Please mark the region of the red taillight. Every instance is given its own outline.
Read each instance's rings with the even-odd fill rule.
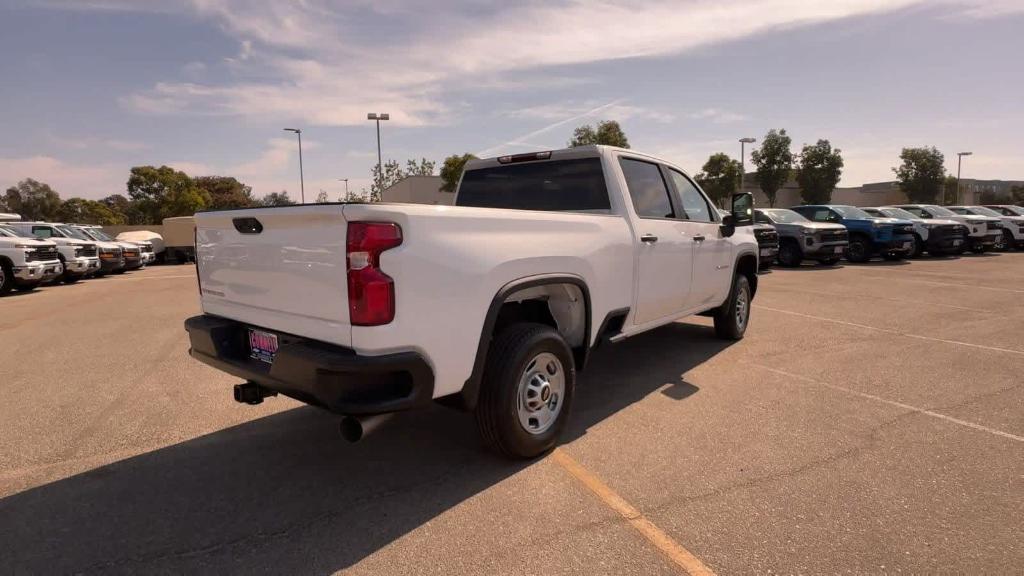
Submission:
[[[370,326],[387,324],[393,320],[395,313],[395,293],[393,280],[381,271],[379,259],[381,253],[402,244],[401,228],[394,223],[364,222],[349,222],[347,232],[347,261],[348,295],[351,325]]]

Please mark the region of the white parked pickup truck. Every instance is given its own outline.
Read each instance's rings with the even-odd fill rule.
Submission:
[[[602,342],[615,342],[693,314],[711,315],[719,338],[743,338],[757,286],[758,245],[751,231],[752,196],[740,193],[733,200],[733,213],[722,218],[694,181],[678,166],[631,150],[594,146],[470,161],[451,206],[370,203],[305,205],[196,213],[196,257],[203,314],[186,320],[193,357],[246,381],[235,387],[235,400],[254,404],[278,392],[342,415],[342,433],[355,440],[386,414],[436,400],[474,411],[483,439],[506,456],[529,458],[551,449],[564,429],[573,399],[577,372],[585,367],[589,353]]]

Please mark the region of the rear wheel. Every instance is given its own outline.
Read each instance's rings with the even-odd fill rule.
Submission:
[[[0,262],[0,295],[6,294],[12,290],[14,283],[13,269],[10,265],[4,262]]]
[[[859,263],[867,262],[870,258],[870,245],[867,239],[862,237],[851,237],[845,253],[846,257],[850,262]]]
[[[746,276],[739,274],[734,277],[730,298],[714,312],[714,323],[716,334],[719,338],[730,340],[737,340],[742,339],[749,322],[752,294],[749,282]]]
[[[553,448],[565,427],[574,394],[575,368],[571,351],[559,333],[549,326],[535,323],[521,323],[510,326],[501,332],[490,347],[478,404],[474,412],[479,432],[489,447],[502,455],[513,458],[533,458]]]
[[[784,240],[780,246],[777,258],[780,265],[787,267],[795,267],[800,265],[803,259],[803,255],[799,247],[795,241],[789,240]]]

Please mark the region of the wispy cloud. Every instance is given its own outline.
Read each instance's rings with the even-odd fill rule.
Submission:
[[[502,143],[480,151],[475,154],[480,157],[489,157],[512,148],[521,147],[539,147],[532,141],[537,137],[560,127],[585,118],[592,117],[620,105],[621,101],[614,101],[590,109],[572,116],[566,117],[527,133]],[[542,145],[540,147],[547,147]]]
[[[708,108],[687,114],[687,118],[694,120],[704,120],[712,122],[716,124],[726,124],[738,122],[748,119],[747,116],[737,113],[717,108]]]

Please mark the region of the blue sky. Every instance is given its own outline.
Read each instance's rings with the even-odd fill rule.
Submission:
[[[261,0],[0,0],[0,188],[29,176],[52,184],[64,196],[96,198],[123,191],[131,165],[168,163],[193,175],[235,175],[260,195],[283,189],[299,196],[296,140],[281,128],[302,127],[307,199],[324,189],[337,198],[347,177],[353,190],[367,186],[376,155],[375,132],[366,112],[389,112],[392,120],[382,125],[384,158],[441,160],[451,153],[493,154],[562,147],[577,124],[619,119],[634,148],[666,157],[695,173],[711,153],[723,151],[737,158],[740,136],[760,137],[770,128],[788,128],[796,147],[825,137],[845,152],[844,186],[890,179],[902,146],[935,145],[946,154],[948,169],[956,171],[956,151],[974,151],[964,164],[964,177],[1024,179],[1024,3],[1019,0],[837,0],[542,1],[538,2],[350,0],[345,2]]]

